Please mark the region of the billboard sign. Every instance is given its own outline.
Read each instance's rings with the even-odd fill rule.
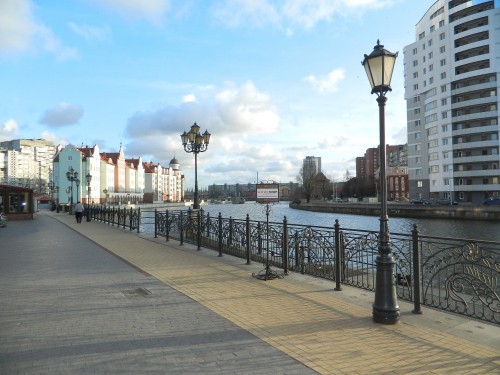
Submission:
[[[279,183],[262,183],[256,185],[256,203],[270,203],[279,202]]]

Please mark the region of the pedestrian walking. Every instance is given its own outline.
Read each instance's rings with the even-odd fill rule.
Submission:
[[[79,200],[75,206],[75,214],[77,223],[81,223],[83,215],[84,207],[80,202]]]

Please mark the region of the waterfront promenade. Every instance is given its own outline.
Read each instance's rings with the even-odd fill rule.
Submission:
[[[264,281],[251,277],[264,267],[260,264],[245,265],[245,260],[228,256],[220,257],[213,250],[196,251],[196,247],[141,234],[95,222],[76,223],[74,216],[46,211],[35,214],[35,221],[10,222],[7,228],[0,229],[0,374],[214,374],[440,374],[485,374],[500,373],[500,327],[424,308],[424,315],[412,315],[412,305],[400,301],[401,323],[388,326],[373,323],[371,317],[372,292],[345,287],[342,292],[333,291],[334,283],[293,273],[279,280]]]

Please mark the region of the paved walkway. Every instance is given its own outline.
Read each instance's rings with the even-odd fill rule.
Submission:
[[[262,264],[245,265],[245,260],[226,256],[219,258],[217,252],[188,245],[179,246],[177,241],[167,242],[95,222],[76,223],[75,218],[63,213],[42,212],[36,215],[34,222],[10,222],[8,227],[0,230],[0,373],[47,374],[94,373],[129,374],[264,374],[424,374],[428,373],[481,374],[500,373],[500,327],[424,308],[424,315],[412,315],[412,305],[399,301],[402,315],[400,324],[388,325],[373,324],[371,316],[373,293],[347,287],[341,292],[335,292],[333,283],[293,273],[283,279],[264,281],[253,278],[251,274],[262,269]]]

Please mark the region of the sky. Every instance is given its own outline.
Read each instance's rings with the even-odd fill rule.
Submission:
[[[198,155],[198,183],[201,190],[212,184],[254,183],[258,181],[295,182],[304,158],[310,156],[322,157],[322,172],[331,179],[341,181],[347,172],[355,176],[355,158],[379,143],[378,106],[361,63],[365,54],[370,54],[378,39],[390,52],[399,52],[386,107],[386,141],[390,144],[406,143],[406,114],[404,96],[403,47],[415,41],[415,25],[434,2],[425,0],[67,0],[0,0],[0,140],[41,138],[51,140],[57,145],[98,146],[102,152],[117,152],[121,144],[127,158],[138,158],[167,166],[173,157],[179,160],[188,189],[194,186],[194,155],[183,150],[180,135],[195,123],[212,134],[208,150]]]

